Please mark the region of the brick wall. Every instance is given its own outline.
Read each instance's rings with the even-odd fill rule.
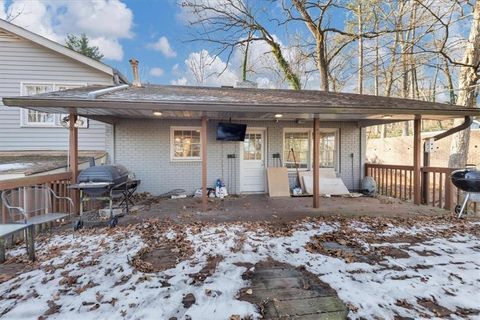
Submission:
[[[170,154],[170,126],[200,126],[200,120],[153,120],[145,119],[133,120],[120,120],[115,126],[115,130],[107,130],[107,140],[110,144],[107,148],[111,157],[116,162],[124,165],[135,173],[138,178],[142,179],[141,191],[148,191],[156,195],[167,192],[173,189],[185,189],[189,194],[201,186],[201,161],[189,161],[185,162],[171,161]],[[213,186],[217,178],[222,177],[230,188],[229,193],[238,193],[240,189],[240,142],[226,142],[216,141],[216,129],[218,121],[210,120],[208,124],[208,184]],[[338,173],[349,189],[358,189],[362,167],[361,129],[354,122],[321,122],[321,128],[338,128],[338,144],[339,148]],[[283,143],[283,128],[302,127],[311,129],[311,123],[299,124],[292,122],[281,121],[277,123],[273,121],[249,121],[247,126],[252,127],[266,128],[267,136],[267,165],[273,165],[272,153],[282,153]],[[232,161],[227,159],[227,154],[236,154],[237,158]],[[295,172],[290,172],[292,184],[295,179]],[[115,147],[111,145],[114,141]]]

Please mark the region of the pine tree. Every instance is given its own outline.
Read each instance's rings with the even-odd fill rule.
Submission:
[[[89,43],[89,38],[83,33],[79,36],[72,34],[68,34],[65,42],[67,47],[73,50],[86,56],[94,59],[99,61],[103,58],[103,54],[102,54],[97,46],[91,46]]]

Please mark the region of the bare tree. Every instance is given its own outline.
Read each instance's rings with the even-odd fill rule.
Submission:
[[[461,67],[459,79],[459,92],[457,100],[457,104],[469,107],[476,107],[476,96],[478,80],[478,74],[480,63],[480,2],[476,0],[473,9],[473,17],[468,41]],[[454,168],[463,167],[467,163],[470,137],[470,127],[455,134],[452,138],[450,151],[449,166]],[[459,125],[462,120],[455,120],[454,125]]]
[[[195,53],[192,59],[188,59],[186,64],[188,68],[193,76],[197,85],[205,85],[206,81],[211,77],[215,75],[215,73],[209,72],[208,68],[214,61],[215,57],[211,57],[207,50],[202,50],[197,53]]]
[[[241,0],[223,0],[219,1],[199,0],[183,0],[180,5],[189,11],[192,18],[190,22],[193,26],[197,26],[197,33],[193,35],[194,41],[205,41],[213,43],[218,46],[218,55],[226,52],[227,56],[227,66],[235,49],[248,43],[263,41],[269,45],[271,49],[271,53],[275,58],[287,81],[290,85],[292,89],[300,89],[301,85],[299,77],[295,73],[284,55],[282,46],[276,38],[259,19],[259,16],[268,17],[264,9],[256,2],[249,2]]]
[[[476,107],[476,95],[478,83],[478,73],[480,65],[480,2],[463,0],[449,1],[440,1],[414,0],[420,7],[429,14],[433,21],[429,29],[435,40],[429,43],[415,43],[416,50],[411,54],[436,54],[445,61],[445,72],[450,94],[450,102],[469,107]],[[457,133],[453,136],[450,148],[449,167],[463,167],[467,163],[470,135],[470,128]],[[450,28],[464,22],[471,18],[469,35],[467,43],[459,34],[453,34]],[[458,96],[455,97],[452,83],[451,68],[459,68],[458,85]],[[459,48],[465,48],[463,58],[459,58]],[[454,121],[454,125],[458,125],[463,121],[459,119]]]

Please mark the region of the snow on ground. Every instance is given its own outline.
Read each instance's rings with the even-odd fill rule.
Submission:
[[[245,263],[255,263],[269,258],[297,266],[304,266],[337,291],[340,298],[350,307],[350,318],[392,318],[397,315],[414,318],[439,316],[421,302],[431,301],[451,311],[478,309],[480,298],[480,237],[470,234],[456,234],[450,237],[434,236],[422,242],[407,245],[402,242],[361,244],[372,250],[381,246],[401,249],[409,254],[406,258],[386,257],[380,262],[347,262],[340,258],[308,251],[305,247],[312,237],[337,231],[339,224],[310,221],[297,225],[293,233],[273,236],[268,229],[252,228],[247,225],[229,224],[206,227],[199,230],[186,227],[186,237],[193,245],[193,256],[178,262],[175,267],[161,272],[144,273],[134,269],[130,263],[132,258],[146,243],[134,228],[119,228],[105,232],[101,230],[54,236],[38,245],[39,268],[0,284],[0,313],[7,319],[34,319],[43,315],[51,319],[167,319],[174,317],[181,319],[228,319],[233,315],[260,317],[255,305],[237,299],[239,290],[249,286],[248,281],[241,278],[246,269]],[[445,224],[432,227],[407,228],[390,225],[383,232],[387,236],[431,234],[449,227]],[[207,263],[208,256],[223,256],[212,274],[201,283],[194,284],[191,274],[198,273]],[[363,222],[352,222],[351,227],[358,233],[374,232],[371,227]],[[181,300],[191,292],[197,300],[191,307],[185,308]],[[163,233],[164,239],[174,240],[178,233],[173,229]],[[23,247],[8,252],[15,256],[22,253]],[[461,318],[452,313],[450,318]],[[470,317],[480,317],[479,313]]]
[[[0,164],[0,171],[8,171],[12,170],[25,169],[30,167],[34,164],[32,163],[8,163],[6,164]]]

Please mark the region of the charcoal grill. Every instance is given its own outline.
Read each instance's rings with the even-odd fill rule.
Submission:
[[[68,188],[80,190],[80,218],[74,224],[74,230],[82,228],[85,223],[99,223],[99,215],[93,215],[85,216],[84,203],[90,200],[109,200],[109,213],[108,224],[112,227],[116,226],[118,222],[118,217],[114,215],[113,202],[116,199],[120,199],[120,206],[128,213],[128,204],[132,203],[130,199],[140,182],[140,180],[131,179],[132,174],[122,165],[103,165],[90,167],[82,171],[79,175],[77,180],[77,184],[72,185]]]
[[[460,190],[465,191],[465,196],[462,204],[455,207],[455,211],[458,215],[458,218],[461,218],[467,206],[468,201],[480,202],[480,171],[472,168],[466,168],[468,169],[457,170],[452,172],[451,176],[451,180],[454,185]]]

